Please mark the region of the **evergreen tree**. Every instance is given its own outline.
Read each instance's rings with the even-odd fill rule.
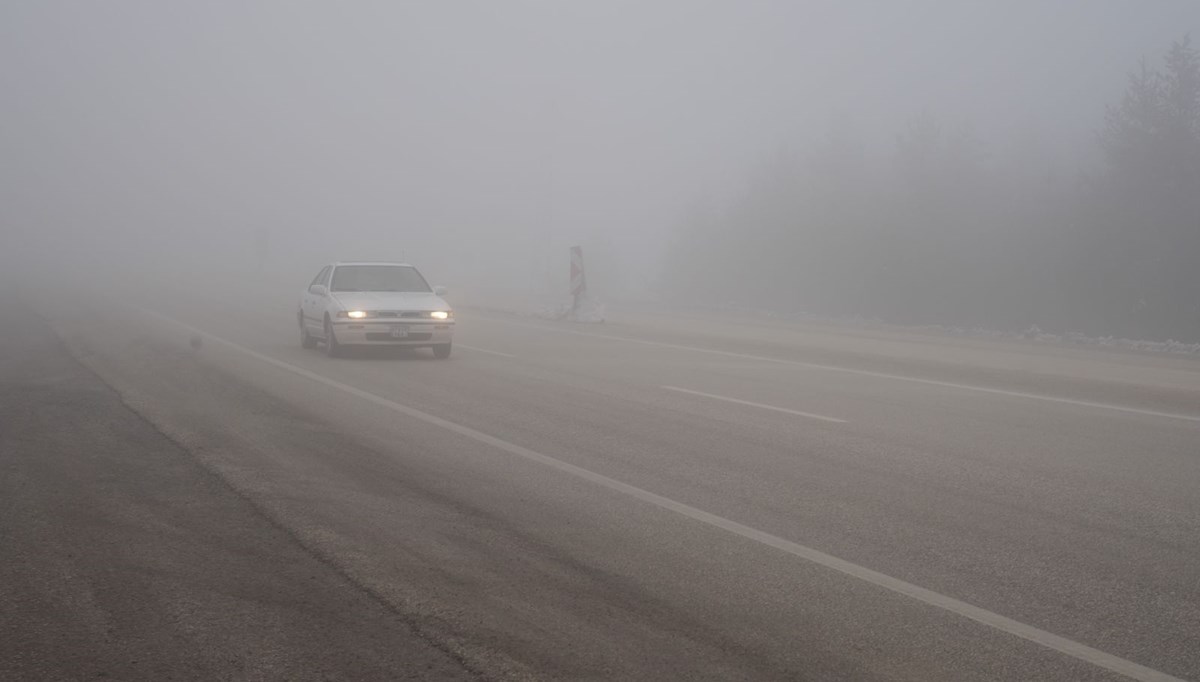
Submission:
[[[1168,49],[1163,70],[1152,69],[1143,62],[1131,76],[1121,104],[1109,107],[1100,140],[1108,166],[1093,207],[1100,243],[1089,248],[1089,267],[1100,268],[1105,281],[1093,295],[1102,297],[1092,305],[1108,308],[1106,323],[1122,332],[1193,338],[1200,334],[1200,58],[1187,36]]]

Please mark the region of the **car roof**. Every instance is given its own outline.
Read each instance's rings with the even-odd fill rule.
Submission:
[[[331,264],[333,267],[352,265],[377,265],[394,266],[413,267],[411,264],[403,262],[383,261],[339,261]]]

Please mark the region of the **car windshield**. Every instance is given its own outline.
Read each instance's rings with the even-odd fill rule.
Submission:
[[[431,288],[415,268],[408,266],[382,265],[353,265],[351,266],[339,266],[335,269],[332,280],[331,290],[335,292],[368,291],[410,292],[430,292]]]

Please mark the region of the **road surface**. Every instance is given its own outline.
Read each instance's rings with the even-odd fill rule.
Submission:
[[[36,303],[47,322],[3,327],[2,471],[0,677],[162,679],[460,679],[1061,680],[1200,679],[1200,360],[715,316],[618,312],[604,325],[573,325],[481,309],[460,311],[454,356],[438,362],[426,351],[360,353],[336,360],[299,347],[290,292],[239,298],[143,293],[115,302],[47,296]],[[7,298],[0,319],[35,319]]]

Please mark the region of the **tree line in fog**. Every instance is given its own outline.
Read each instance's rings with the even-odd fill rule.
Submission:
[[[1012,330],[1035,326],[1048,331],[1200,342],[1200,57],[1188,37],[1174,43],[1160,62],[1142,64],[1130,74],[1124,98],[1108,105],[1102,128],[1096,131],[1096,160],[1066,168],[1046,156],[1035,137],[999,156],[968,130],[948,130],[933,115],[920,115],[907,124],[881,162],[848,130],[832,133],[823,144],[803,154],[782,154],[761,165],[741,196],[730,202],[696,208],[683,223],[665,271],[665,288],[675,299],[832,316],[860,315],[903,324],[938,324]]]

